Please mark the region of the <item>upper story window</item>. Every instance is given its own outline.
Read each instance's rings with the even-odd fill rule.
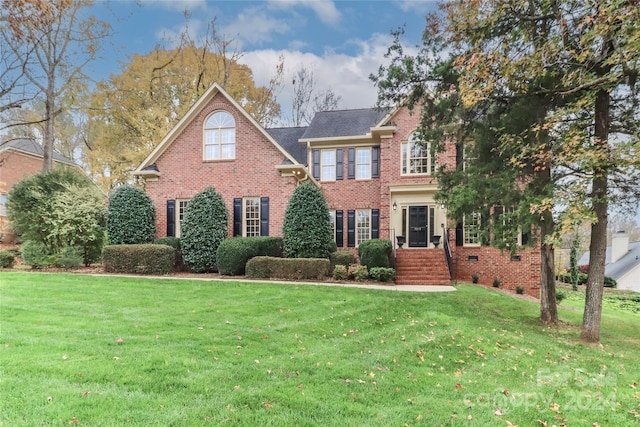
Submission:
[[[356,148],[356,179],[370,179],[372,170],[371,153],[371,148]]]
[[[336,180],[336,150],[332,149],[327,150],[321,150],[321,177],[320,177],[322,181],[332,181]]]
[[[402,142],[402,156],[401,154],[402,168],[401,170],[403,175],[424,174],[434,174],[435,172],[436,163],[435,152],[433,157],[431,154],[431,144],[419,140],[417,132],[411,135],[408,142]]]
[[[204,127],[204,146],[203,159],[208,160],[231,159],[235,159],[236,138],[235,125],[235,121],[230,113],[223,111],[218,111],[209,116],[205,122]]]

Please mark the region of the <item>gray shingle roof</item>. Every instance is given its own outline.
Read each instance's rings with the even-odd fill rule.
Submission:
[[[302,139],[313,138],[327,138],[345,136],[365,135],[369,133],[371,128],[377,125],[388,113],[388,109],[378,109],[369,108],[362,109],[327,111],[316,113],[303,135]]]
[[[294,158],[299,163],[303,165],[307,164],[307,153],[305,144],[299,142],[299,140],[306,130],[306,127],[292,127],[290,128],[276,128],[266,129],[266,130],[276,142]]]
[[[640,241],[636,242],[629,242],[628,253],[614,263],[611,263],[611,246],[606,247],[605,275],[613,278],[617,280],[623,276],[633,268],[640,263]],[[578,261],[578,265],[589,264],[589,258],[590,252],[585,252]]]
[[[20,138],[18,139],[13,139],[0,144],[0,152],[10,149],[13,149],[35,155],[40,157],[44,157],[44,151],[42,146],[32,139],[24,138]],[[61,163],[77,166],[74,161],[54,151],[53,154],[53,159]]]

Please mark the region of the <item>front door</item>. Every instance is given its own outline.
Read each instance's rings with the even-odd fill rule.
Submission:
[[[408,214],[409,218],[408,225],[409,230],[408,237],[408,243],[409,247],[428,247],[428,206],[410,206]]]

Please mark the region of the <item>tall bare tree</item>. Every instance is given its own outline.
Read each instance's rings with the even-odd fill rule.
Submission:
[[[43,159],[43,170],[50,170],[52,166],[52,157],[55,135],[55,121],[58,116],[73,107],[79,94],[87,88],[86,82],[88,79],[83,70],[88,63],[96,59],[102,42],[111,34],[110,25],[91,16],[85,16],[82,12],[94,3],[87,0],[51,0],[47,2],[27,2],[19,0],[3,0],[3,7],[12,18],[9,28],[14,37],[6,38],[9,47],[16,56],[21,57],[25,49],[32,50],[32,55],[24,58],[23,68],[25,77],[42,95],[44,106],[44,113],[41,120],[44,124],[43,141],[44,154]],[[44,5],[35,9],[34,5]]]
[[[307,65],[301,64],[294,74],[292,81],[293,90],[292,109],[292,115],[290,121],[292,126],[303,126],[309,124],[316,112],[322,111],[335,110],[339,108],[341,97],[336,95],[330,88],[318,93],[316,86],[317,84],[312,67]]]

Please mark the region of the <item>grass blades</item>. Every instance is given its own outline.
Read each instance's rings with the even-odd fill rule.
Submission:
[[[584,346],[578,342],[581,311],[573,307],[561,310],[562,327],[546,328],[538,324],[538,305],[476,286],[458,285],[458,292],[421,294],[389,291],[286,284],[266,284],[33,273],[0,273],[0,425],[173,426],[215,425],[278,426],[413,426],[562,425],[637,425],[640,420],[640,372],[640,314],[605,307],[602,329],[603,347]]]

